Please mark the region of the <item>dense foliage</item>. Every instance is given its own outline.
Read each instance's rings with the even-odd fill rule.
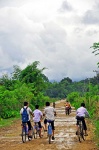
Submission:
[[[42,107],[44,106],[46,101],[48,100],[51,101],[55,101],[55,99],[63,99],[67,97],[68,96],[71,102],[75,102],[77,101],[74,101],[74,97],[77,97],[79,100],[79,97],[86,97],[83,99],[88,99],[90,95],[90,99],[93,95],[95,98],[96,99],[98,99],[98,87],[97,85],[99,78],[98,76],[93,78],[83,80],[78,82],[74,82],[68,77],[63,79],[59,82],[49,82],[48,78],[43,74],[43,70],[47,68],[39,69],[38,68],[39,63],[40,62],[36,61],[26,67],[25,69],[21,70],[19,66],[14,66],[13,68],[13,72],[10,77],[6,74],[1,77],[0,80],[0,117],[3,118],[8,118],[16,116],[19,112],[20,109],[23,105],[23,103],[25,100],[29,102],[32,109],[34,109],[35,104],[39,104],[41,108]],[[72,96],[71,95],[70,97],[71,93],[73,93]],[[89,87],[90,84],[90,89]]]
[[[29,102],[32,109],[34,109],[35,104],[39,103],[40,107],[44,106],[45,102],[50,99],[49,98],[48,96],[44,96],[43,92],[47,87],[47,82],[49,82],[48,79],[43,73],[44,68],[40,70],[37,66],[38,66],[39,62],[36,61],[30,65],[29,65],[23,70],[20,69],[19,66],[14,66],[14,70],[10,77],[6,74],[1,77],[0,80],[0,117],[3,118],[7,118],[14,117],[18,114],[21,107],[23,107],[23,103],[24,101],[28,101]]]

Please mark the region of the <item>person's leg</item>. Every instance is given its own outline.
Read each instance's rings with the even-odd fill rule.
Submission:
[[[76,124],[76,136],[78,133],[78,129],[80,117],[78,116],[76,116],[77,121]]]
[[[44,127],[45,125],[44,130],[45,131],[47,131],[47,119],[44,119]]]
[[[82,121],[83,127],[85,131],[85,135],[87,136],[88,135],[87,132],[87,128],[86,123],[84,118],[83,116]]]
[[[71,108],[70,106],[69,111],[71,114]]]
[[[32,128],[31,123],[30,121],[27,122],[28,126],[28,131],[29,129],[28,134],[28,135],[30,138],[32,133],[31,130],[31,126]]]
[[[42,129],[41,124],[41,122],[38,122],[39,127],[40,131],[39,133],[40,139],[42,137],[41,132],[41,127]]]
[[[51,122],[52,130],[52,140],[54,140],[55,139],[54,134],[55,127],[54,126],[54,121]]]
[[[69,106],[68,108],[68,116],[69,114]]]

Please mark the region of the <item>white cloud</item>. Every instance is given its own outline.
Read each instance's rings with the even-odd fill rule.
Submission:
[[[40,61],[40,67],[44,67],[48,68],[44,72],[47,77],[51,80],[60,80],[65,77],[69,77],[73,80],[79,80],[83,79],[87,77],[92,77],[96,74],[92,71],[97,69],[98,57],[95,57],[92,53],[92,49],[89,48],[94,42],[98,42],[99,32],[98,26],[99,20],[96,14],[99,11],[97,5],[99,5],[98,0],[92,1],[94,0],[75,0],[75,2],[72,0],[42,0],[27,0],[29,1],[23,0],[1,0],[0,3],[0,63],[0,69],[1,73],[13,69],[11,69],[13,65],[19,65],[22,69],[30,63],[36,61]]]

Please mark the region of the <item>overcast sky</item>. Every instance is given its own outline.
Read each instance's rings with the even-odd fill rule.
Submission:
[[[97,74],[92,70],[98,70],[97,68],[98,56],[96,56],[92,53],[93,49],[90,49],[94,42],[99,42],[99,0],[0,0],[0,77],[4,73],[11,72],[14,65],[18,65],[22,70],[28,65],[35,61],[40,61],[39,69],[45,67],[47,68],[43,73],[51,80],[59,81],[64,78],[67,77],[71,78],[74,81],[78,81],[87,78],[93,77]]]

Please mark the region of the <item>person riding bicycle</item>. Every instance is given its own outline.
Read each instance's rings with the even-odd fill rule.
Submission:
[[[27,106],[29,105],[28,102],[25,101],[24,103],[24,107],[23,108],[22,107],[20,111],[21,117],[25,108],[27,111],[28,117],[28,121],[26,122],[28,126],[28,131],[29,129],[28,133],[28,137],[31,138],[32,138],[31,133],[31,129],[32,125],[31,127],[30,115],[32,115],[32,109],[31,111],[30,107]],[[23,123],[23,122],[22,121],[22,123]]]
[[[66,100],[65,107],[65,113],[67,111],[68,116],[69,115],[71,108],[71,106],[69,102],[67,101]]]
[[[76,126],[77,124],[77,128],[78,130],[79,120],[81,120],[82,121],[83,127],[85,131],[85,136],[88,136],[87,132],[87,128],[85,120],[86,117],[90,117],[90,116],[86,108],[85,107],[85,103],[81,103],[81,107],[78,108],[76,112],[76,117],[77,121]],[[77,130],[76,133],[77,135]]]
[[[33,112],[33,119],[34,123],[38,123],[40,131],[39,135],[41,139],[42,136],[41,133],[41,128],[42,128],[41,124],[41,120],[43,116],[43,114],[39,109],[39,105],[35,105],[35,110]]]
[[[53,107],[55,108],[55,104],[56,105],[54,101],[53,103]]]
[[[50,106],[50,102],[46,102],[46,106],[44,110],[44,114],[43,114],[45,117],[44,123],[45,125],[45,129],[47,129],[47,122],[50,121],[51,121],[52,131],[52,140],[56,139],[54,137],[54,129],[55,131],[54,122],[56,114],[56,112],[55,108],[54,108]]]

